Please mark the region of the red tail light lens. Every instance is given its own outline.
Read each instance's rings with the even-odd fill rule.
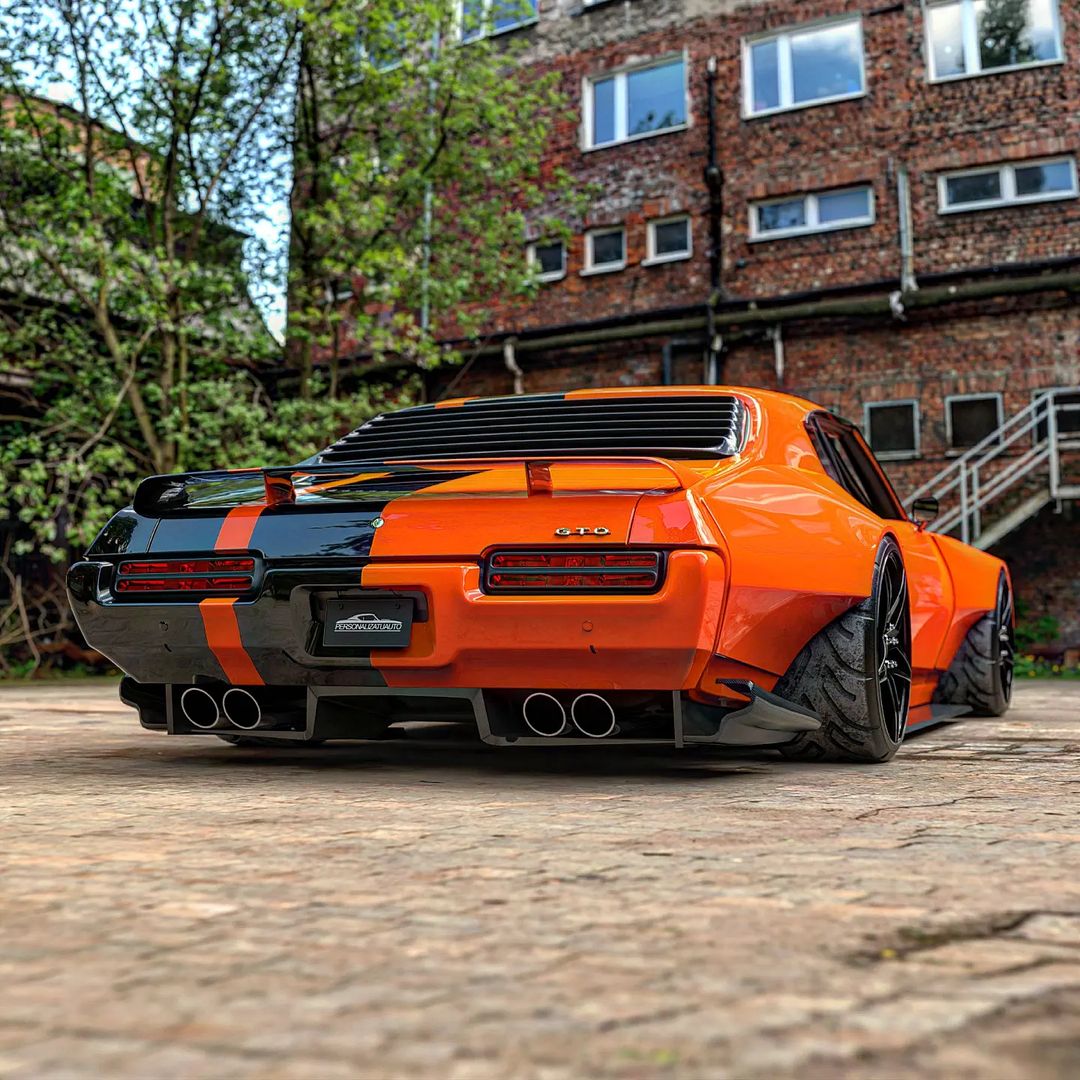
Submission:
[[[220,558],[198,558],[125,561],[119,565],[115,589],[117,593],[197,593],[236,594],[252,589],[256,565],[255,558],[237,557]]]
[[[120,576],[180,574],[192,575],[220,573],[253,573],[255,565],[254,558],[229,558],[227,559],[194,559],[151,561],[129,561],[121,563],[119,570]]]
[[[661,557],[659,552],[610,552],[588,551],[524,552],[493,552],[488,561],[485,580],[488,592],[510,591],[517,592],[620,592],[624,591],[647,592],[655,590],[660,582]]]

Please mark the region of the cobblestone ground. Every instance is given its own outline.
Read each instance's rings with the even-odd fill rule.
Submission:
[[[912,740],[890,767],[796,766],[765,757],[736,760],[669,754],[559,754],[444,744],[251,750],[142,732],[108,685],[0,689],[0,1076],[570,1078],[575,1077],[887,1077],[912,1071],[951,1077],[1063,1077],[1080,1075],[1080,685],[1030,683],[1006,720],[957,723]]]

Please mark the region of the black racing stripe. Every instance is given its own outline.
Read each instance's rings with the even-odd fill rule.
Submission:
[[[192,514],[183,516],[163,518],[154,534],[149,550],[155,553],[168,552],[191,553],[214,550],[217,538],[226,515],[227,511],[223,509],[210,514]]]
[[[233,607],[244,648],[267,686],[309,683],[320,685],[338,685],[387,686],[386,681],[380,672],[372,666],[369,649],[351,649],[348,655],[318,655],[308,651],[320,629],[309,607],[302,605],[303,614],[298,617],[297,608],[287,600],[265,595],[255,603],[238,603]],[[359,576],[354,580],[340,579],[336,585],[329,582],[323,587],[330,592],[360,590]]]

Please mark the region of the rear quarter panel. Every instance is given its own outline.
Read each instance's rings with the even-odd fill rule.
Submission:
[[[720,477],[703,491],[703,500],[726,542],[730,588],[716,648],[719,655],[780,676],[813,635],[870,594],[875,555],[889,525],[855,500],[826,474],[805,431],[806,406],[791,399],[774,401],[758,415],[759,429],[753,433],[758,452],[743,464]]]
[[[1008,566],[999,559],[951,537],[931,534],[940,551],[952,581],[954,596],[954,605],[949,629],[945,636],[936,666],[943,670],[948,668],[972,626],[984,615],[995,608],[999,578],[1003,570],[1009,578]]]

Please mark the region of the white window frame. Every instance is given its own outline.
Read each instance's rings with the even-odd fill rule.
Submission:
[[[585,266],[580,272],[581,276],[585,276],[623,271],[627,266],[627,231],[625,225],[618,225],[592,229],[587,231],[585,235]],[[598,237],[615,233],[621,233],[623,237],[623,259],[617,263],[605,263],[598,265],[594,262],[594,240]]]
[[[864,422],[863,426],[866,442],[874,455],[879,461],[912,460],[921,457],[921,419],[920,404],[918,398],[907,398],[882,401],[864,402]],[[914,448],[910,450],[878,451],[871,445],[870,415],[875,408],[911,406],[913,417]]]
[[[1003,393],[999,392],[978,392],[962,394],[946,395],[944,400],[946,427],[946,433],[947,455],[961,455],[973,447],[954,447],[953,442],[953,429],[952,404],[957,401],[995,399],[997,422],[995,430],[1000,429],[1004,419]]]
[[[969,167],[940,174],[938,179],[939,214],[954,214],[981,210],[1074,199],[1079,194],[1076,157],[1069,155],[1061,155],[1053,157]],[[1029,195],[1017,195],[1015,173],[1017,169],[1063,163],[1070,165],[1071,187],[1068,191],[1059,191]],[[947,181],[957,177],[978,175],[990,173],[1000,174],[1001,197],[949,205]]]
[[[465,0],[457,0],[456,10],[457,38],[461,43],[468,44],[474,41],[498,36],[535,25],[539,22],[539,0],[534,0],[534,14],[508,26],[497,29],[489,23],[493,0],[479,0],[483,7],[482,18],[483,26],[476,36],[469,38],[465,38],[465,19],[464,12]]]
[[[1057,58],[983,69],[981,65],[981,52],[979,47],[977,19],[975,13],[974,0],[939,0],[924,3],[924,35],[928,81],[932,83],[946,82],[1064,64],[1064,49],[1059,0],[1052,0],[1053,25],[1058,54]],[[928,13],[931,8],[950,6],[957,3],[961,9],[961,28],[966,70],[961,73],[938,76],[934,68],[934,50]]]
[[[876,221],[874,188],[870,182],[841,188],[805,193],[797,193],[751,202],[749,206],[749,241],[755,243],[872,226]],[[845,221],[818,225],[818,201],[820,197],[864,190],[869,193],[869,214],[864,218],[856,218]],[[759,228],[758,207],[791,202],[803,199],[807,225],[781,229],[763,231]]]
[[[867,79],[865,45],[862,16],[844,15],[753,35],[742,39],[742,75],[743,81],[742,114],[744,120],[865,97],[867,92]],[[857,32],[859,48],[861,90],[853,92],[818,98],[803,102],[794,102],[794,83],[791,48],[791,37],[844,24],[854,25]],[[755,110],[753,100],[752,47],[775,39],[778,44],[777,57],[780,104],[772,108]]]
[[[633,64],[587,76],[583,79],[583,117],[581,139],[583,152],[601,150],[618,145],[687,130],[691,125],[691,104],[689,94],[689,59],[686,49],[678,52],[668,54],[645,63]],[[682,63],[683,79],[684,113],[686,118],[681,124],[632,135],[627,134],[628,102],[627,77],[631,74],[680,62]],[[594,143],[594,85],[614,77],[615,139],[601,143]]]
[[[548,241],[533,241],[528,244],[527,255],[529,263],[534,269],[535,280],[542,283],[553,282],[566,278],[568,256],[566,240],[560,238]],[[540,265],[536,256],[536,247],[541,246],[552,246],[557,243],[562,249],[562,268],[558,271],[544,272],[539,269]]]
[[[648,221],[647,226],[647,254],[641,265],[646,266],[657,265],[687,260],[693,257],[693,240],[692,223],[689,213],[679,213]],[[667,224],[671,224],[685,220],[687,232],[687,248],[683,251],[658,255],[656,254],[655,233],[656,227]]]

